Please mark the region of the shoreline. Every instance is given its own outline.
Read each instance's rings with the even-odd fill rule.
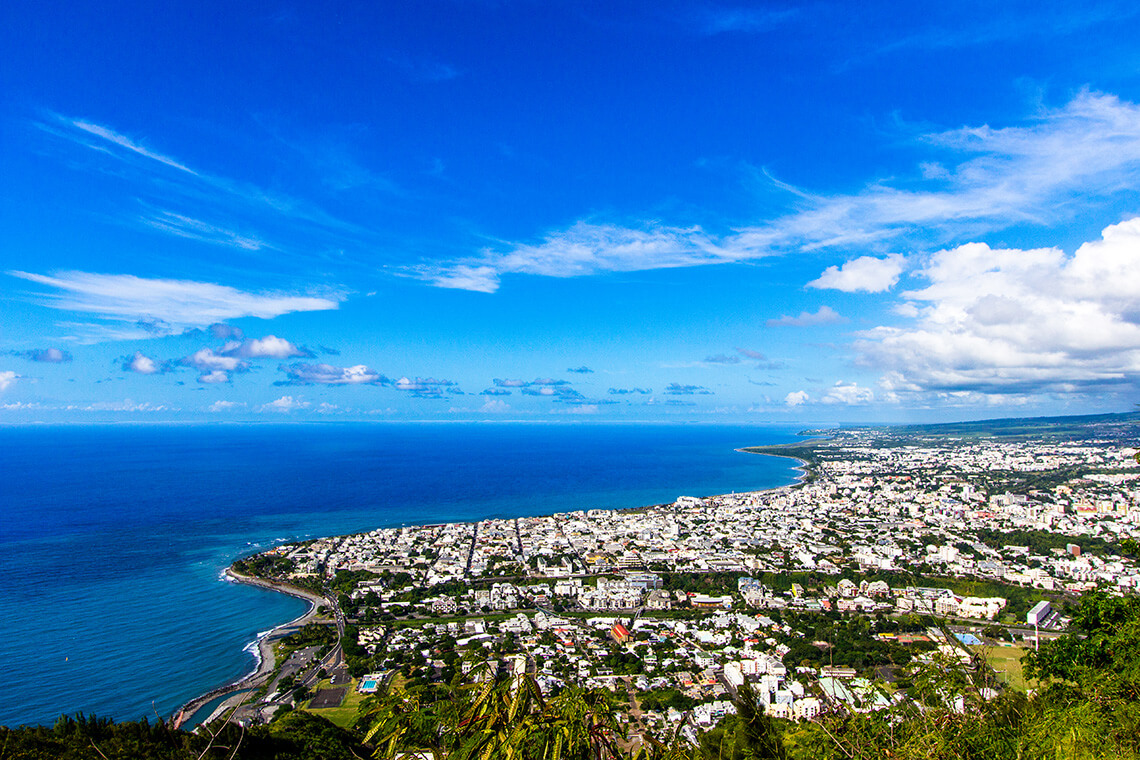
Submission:
[[[800,474],[796,476],[794,483],[788,486],[783,486],[766,489],[761,489],[761,492],[769,490],[777,490],[780,488],[795,487],[804,485],[810,475],[809,470],[811,465],[808,461],[791,455],[766,452],[751,451],[747,448],[734,449],[742,453],[790,459],[798,463],[793,469],[799,471]]]
[[[227,581],[250,585],[305,600],[311,605],[308,611],[293,620],[274,627],[257,638],[253,650],[257,665],[252,672],[230,683],[212,690],[185,703],[172,717],[175,728],[179,728],[207,703],[222,696],[238,691],[259,687],[275,668],[275,657],[270,640],[281,637],[277,634],[287,629],[301,626],[315,618],[318,607],[328,604],[328,600],[314,593],[295,587],[275,583],[234,571],[231,565],[226,568],[223,574]],[[799,472],[791,484],[759,489],[755,492],[764,492],[801,487],[806,483],[809,476],[810,463],[795,456],[766,452],[750,451],[745,447],[733,450],[737,452],[790,459],[798,463],[793,469]],[[655,504],[615,510],[625,512],[631,512],[653,509],[667,504]],[[448,521],[440,524],[467,524]],[[713,498],[721,494],[714,494],[700,498]],[[563,513],[551,513],[551,516]]]
[[[298,617],[276,626],[260,635],[243,649],[250,649],[257,663],[252,671],[229,683],[211,690],[184,703],[170,718],[175,729],[180,728],[210,701],[234,692],[261,687],[276,667],[276,658],[273,649],[273,641],[283,636],[285,631],[301,627],[317,617],[317,609],[328,604],[328,600],[314,593],[294,587],[273,583],[262,579],[244,575],[228,567],[223,572],[227,581],[249,585],[301,599],[309,603],[308,609]]]

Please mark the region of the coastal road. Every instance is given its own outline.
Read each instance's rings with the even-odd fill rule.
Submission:
[[[271,590],[306,600],[312,605],[302,616],[275,628],[258,641],[259,665],[254,672],[232,683],[216,688],[185,703],[172,716],[171,721],[174,728],[179,728],[194,716],[203,706],[217,698],[239,691],[257,688],[265,684],[276,667],[275,656],[272,643],[283,635],[312,621],[317,615],[317,609],[322,606],[330,606],[327,598],[299,588],[272,583],[226,569],[226,576],[233,581]],[[338,621],[338,627],[343,635],[343,621]],[[339,654],[339,641],[336,648]],[[337,605],[331,605],[335,610]]]

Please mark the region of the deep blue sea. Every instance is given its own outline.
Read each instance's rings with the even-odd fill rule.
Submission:
[[[6,689],[0,704],[0,725],[50,724],[62,713],[82,712],[121,719],[167,716],[189,698],[242,676],[255,666],[247,646],[260,633],[303,613],[305,604],[289,597],[223,581],[220,573],[237,557],[294,539],[362,531],[383,526],[540,514],[591,508],[621,508],[668,502],[680,495],[708,495],[791,484],[796,476],[791,460],[738,453],[736,447],[793,441],[797,430],[784,427],[425,424],[311,424],[291,426],[60,426],[0,428],[0,656]]]

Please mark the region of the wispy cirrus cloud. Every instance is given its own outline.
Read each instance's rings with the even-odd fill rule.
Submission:
[[[116,161],[115,178],[134,184],[133,203],[144,205],[144,213],[124,210],[122,218],[134,218],[145,228],[250,254],[250,264],[264,261],[254,254],[273,248],[277,257],[289,256],[300,262],[311,256],[304,249],[311,246],[343,248],[347,243],[376,240],[374,231],[331,214],[314,201],[311,192],[297,197],[276,188],[270,189],[197,169],[108,126],[56,113],[48,113],[34,126],[62,141],[91,150]],[[318,139],[310,145],[278,140],[298,149],[299,162],[309,166],[323,188],[352,187],[383,184],[383,180],[341,154],[330,156]],[[313,187],[312,177],[306,175],[304,187]]]
[[[151,324],[162,324],[165,334],[176,334],[187,329],[240,317],[256,317],[268,319],[288,313],[337,309],[343,296],[315,296],[268,292],[256,293],[214,283],[167,279],[149,279],[126,274],[104,274],[74,271],[65,271],[47,275],[9,270],[9,275],[46,286],[54,291],[29,296],[34,301],[59,310],[90,314],[104,320],[136,323],[140,320],[151,320]]]
[[[860,249],[888,252],[892,245],[926,248],[1018,224],[1051,225],[1072,217],[1090,204],[1130,191],[1140,182],[1140,106],[1111,95],[1084,91],[1059,108],[1043,108],[1021,125],[996,128],[984,125],[929,132],[911,138],[912,144],[929,152],[910,178],[869,180],[859,192],[826,194],[773,183],[790,191],[794,211],[717,235],[699,226],[680,227],[654,220],[630,225],[581,220],[567,228],[548,232],[539,243],[517,243],[503,250],[489,249],[469,258],[423,263],[406,272],[439,287],[491,292],[497,290],[503,276],[522,274],[565,278],[597,274],[739,262],[788,253]],[[814,281],[816,286],[882,292],[902,270],[900,258],[880,255],[877,263],[859,258]]]
[[[256,236],[239,233],[221,226],[170,211],[162,211],[140,218],[143,223],[153,228],[176,236],[222,246],[254,251],[269,247],[265,242]]]
[[[767,32],[781,27],[798,15],[799,11],[793,8],[726,6],[708,5],[696,7],[689,15],[695,28],[699,33],[709,36],[726,33],[754,33]]]
[[[130,138],[114,131],[104,126],[80,119],[67,120],[60,118],[76,129],[93,136],[100,138],[102,142],[98,144],[90,143],[90,147],[106,150],[107,144],[113,145],[132,154],[157,162],[186,173],[197,176],[198,173],[172,158],[149,148]]]

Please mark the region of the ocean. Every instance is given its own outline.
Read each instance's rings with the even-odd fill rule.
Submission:
[[[698,496],[775,487],[793,483],[797,474],[791,460],[740,453],[738,447],[795,441],[796,428],[768,426],[647,425],[309,424],[244,426],[201,425],[37,426],[0,428],[0,622],[0,653],[7,689],[0,706],[0,725],[52,724],[59,715],[81,712],[123,720],[169,715],[186,700],[247,674],[255,665],[248,646],[261,633],[304,612],[303,601],[222,580],[222,571],[236,558],[288,541],[397,525],[531,515],[595,508],[623,508],[670,502],[680,495]]]

